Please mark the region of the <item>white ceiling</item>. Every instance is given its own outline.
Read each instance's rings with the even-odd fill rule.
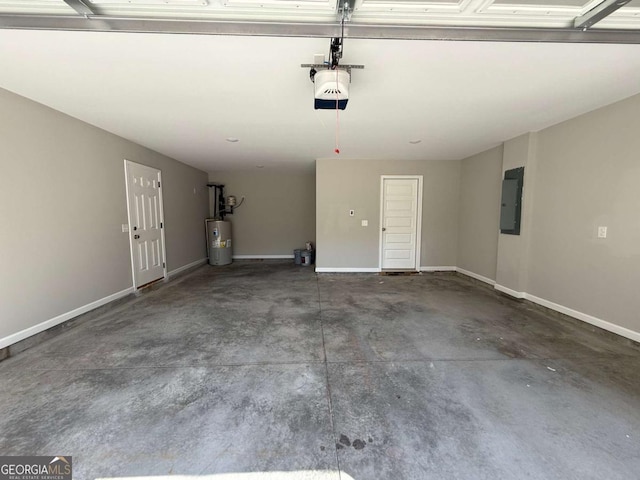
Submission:
[[[243,168],[311,167],[315,159],[335,156],[336,112],[313,110],[313,85],[301,63],[313,63],[313,53],[328,53],[329,38],[301,38],[13,30],[0,30],[0,86],[206,171]],[[365,64],[365,70],[353,70],[349,104],[339,117],[339,158],[416,159],[459,159],[484,150],[527,131],[535,131],[640,92],[640,45],[460,42],[356,39],[346,38],[342,63]],[[554,2],[575,10],[591,2],[581,0]],[[443,8],[471,4],[470,0],[436,2]],[[32,6],[57,5],[58,0],[34,0]],[[506,0],[483,1],[487,8],[507,4]],[[11,3],[25,3],[0,0],[0,12]],[[360,5],[384,5],[381,1],[367,0]],[[535,1],[509,0],[509,4],[529,4]],[[198,2],[169,0],[172,5]],[[226,142],[227,137],[238,137],[238,143]],[[422,4],[408,0],[401,4],[407,6]],[[95,5],[107,4],[107,0],[93,1]]]

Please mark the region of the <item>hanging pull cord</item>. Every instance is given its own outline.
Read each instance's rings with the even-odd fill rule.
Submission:
[[[343,10],[341,22],[341,35],[340,39],[334,38],[331,47],[331,63],[332,67],[336,72],[336,137],[335,141],[336,147],[334,151],[338,156],[340,154],[339,143],[339,96],[340,92],[339,87],[339,73],[338,64],[343,52],[344,33],[345,11]]]
[[[340,153],[339,146],[339,78],[338,76],[339,72],[336,67],[336,141],[335,139],[336,144],[335,153],[338,154]]]
[[[338,51],[334,51],[332,61],[336,65],[332,67],[335,71],[336,75],[336,87],[335,85],[336,103],[335,107],[336,109],[336,136],[335,140],[336,146],[334,151],[336,154],[340,154],[339,145],[339,97],[340,93],[339,86],[339,72],[338,63],[339,55]]]

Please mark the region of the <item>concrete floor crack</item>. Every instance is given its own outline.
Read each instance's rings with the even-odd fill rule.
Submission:
[[[322,308],[319,279],[316,274],[316,281],[318,300],[319,321],[322,339],[322,346],[324,363],[328,405],[329,411],[330,424],[334,442],[333,441],[333,446],[335,454],[339,480],[342,478],[341,471],[340,462],[337,445],[338,445],[338,436],[335,428],[334,417],[331,388],[329,374],[327,353],[326,349],[324,327],[322,317]]]

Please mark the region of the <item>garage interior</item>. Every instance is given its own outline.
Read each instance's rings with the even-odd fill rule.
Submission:
[[[640,162],[640,2],[636,1],[539,0],[345,1],[81,0],[0,1],[0,192],[2,271],[0,278],[0,456],[63,455],[73,458],[74,478],[346,479],[381,478],[634,478],[640,467],[640,300]],[[320,75],[325,69],[349,72],[347,107],[318,106]],[[206,235],[205,220],[222,214],[231,222],[232,236],[216,244]],[[310,242],[315,246],[314,266],[295,265],[293,252]],[[225,248],[233,263],[210,265],[218,248]],[[212,185],[224,185],[225,194],[218,200]],[[331,47],[341,45],[334,70]]]

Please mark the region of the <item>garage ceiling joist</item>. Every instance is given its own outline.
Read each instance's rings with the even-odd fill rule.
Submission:
[[[341,26],[337,23],[295,22],[243,22],[208,20],[189,20],[165,18],[139,18],[113,17],[101,15],[88,15],[78,16],[2,14],[0,18],[0,29],[19,29],[148,33],[218,35],[265,36],[322,38],[327,38],[339,35]],[[640,31],[632,30],[590,30],[584,31],[571,28],[527,28],[401,25],[361,24],[352,22],[345,25],[345,38],[421,40],[565,43],[599,43],[640,44]]]

